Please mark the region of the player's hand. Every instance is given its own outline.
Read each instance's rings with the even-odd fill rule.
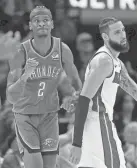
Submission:
[[[15,33],[14,35],[12,31],[9,31],[8,33],[1,35],[0,40],[0,60],[12,59],[15,55],[17,51],[18,46],[20,45],[20,41],[21,37],[20,32],[15,32]]]
[[[67,96],[64,98],[63,99],[62,103],[61,108],[64,108],[67,112],[72,113],[75,111],[75,106],[79,97],[79,93],[77,92],[76,92],[72,95],[74,96]]]
[[[30,60],[30,58],[26,61],[25,70],[24,74],[23,74],[25,79],[28,79],[34,71],[38,65],[39,63],[34,59],[36,58],[31,58]]]
[[[61,108],[63,108],[68,112],[73,112],[75,107],[73,103],[73,99],[72,96],[67,96],[63,98]]]
[[[81,155],[82,151],[80,147],[72,146],[70,153],[70,156],[69,160],[72,164],[76,165],[79,164],[81,157]]]

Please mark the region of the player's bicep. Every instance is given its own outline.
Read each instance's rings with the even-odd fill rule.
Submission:
[[[88,75],[87,79],[85,80],[81,94],[83,96],[85,96],[89,98],[89,99],[93,98],[96,93],[98,89],[101,85],[103,82],[105,78],[105,75],[103,75],[104,73],[101,75],[100,75],[101,73],[102,72],[93,68],[91,68],[90,73]]]
[[[74,63],[73,55],[71,51],[67,45],[63,43],[62,46],[62,57],[63,67],[66,73],[69,77],[78,76],[78,72]]]
[[[106,78],[112,74],[113,68],[112,59],[107,56],[102,56],[99,58],[100,57],[93,59],[90,70],[88,74],[84,83],[83,88],[81,94],[81,95],[90,98],[88,99],[92,99],[95,95],[97,91],[104,81],[105,79]]]
[[[73,56],[72,52],[71,51],[68,46],[63,43],[62,46],[62,61],[64,70],[74,86],[76,90],[80,90],[82,86],[81,80],[80,80],[78,72],[76,67],[74,63]]]

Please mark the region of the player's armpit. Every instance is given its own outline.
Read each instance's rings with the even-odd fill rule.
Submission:
[[[72,84],[76,91],[77,91],[81,90],[82,84],[82,83],[79,77],[78,72],[75,65],[74,64],[73,59],[73,55],[71,51],[67,45],[63,43],[62,44],[62,59],[63,67],[67,75],[70,79],[72,83]]]
[[[137,101],[137,85],[132,79],[129,75],[124,64],[121,62],[122,67],[121,72],[121,74],[120,87],[130,95]]]
[[[105,79],[106,78],[110,76],[113,72],[113,63],[111,57],[106,54],[102,53],[100,54],[94,58],[92,60],[90,66],[91,67],[88,75],[86,78],[81,94],[82,95],[90,99],[92,99],[95,95],[97,91]]]

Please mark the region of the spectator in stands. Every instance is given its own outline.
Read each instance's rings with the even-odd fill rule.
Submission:
[[[10,60],[15,53],[16,53],[17,49],[17,45],[19,45],[20,39],[20,34],[21,33],[17,32],[16,31],[14,35],[12,31],[10,31],[6,33],[5,34],[1,32],[0,37],[0,102],[2,106],[1,109],[2,110],[4,104],[6,99],[6,95],[7,79],[9,71],[9,58]]]
[[[133,111],[135,106],[135,102],[131,96],[125,93],[123,97],[121,98],[119,102],[116,106],[115,110],[117,110],[114,113],[114,122],[116,126],[118,134],[124,146],[123,131],[126,125],[130,123],[130,122],[134,120],[133,115]]]
[[[132,122],[130,123],[126,126],[124,130],[124,134],[122,135],[124,135],[125,145],[126,146],[125,149],[125,157],[127,164],[127,168],[137,168],[137,122]]]
[[[89,58],[90,60],[93,56],[95,52],[95,50],[92,36],[88,33],[82,32],[84,33],[79,34],[76,39],[76,48],[77,52],[76,59],[75,63],[77,68],[78,68],[79,74],[81,78],[82,81],[84,81],[84,76],[87,64],[88,64]]]
[[[24,164],[22,158],[22,156],[20,154],[17,143],[15,131],[14,120],[12,123],[12,132],[14,133],[10,134],[10,138],[8,138],[8,147],[9,147],[4,156],[3,161],[1,167],[2,168],[24,168]]]
[[[10,147],[10,142],[14,140],[13,139],[15,138],[15,132],[12,128],[12,124],[14,119],[14,116],[12,112],[12,106],[8,104],[5,107],[4,111],[1,112],[0,117],[0,148],[1,156],[3,157],[6,153]]]

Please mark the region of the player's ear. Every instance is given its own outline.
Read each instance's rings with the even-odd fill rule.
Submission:
[[[51,24],[51,28],[54,29],[54,24],[52,19]]]
[[[29,22],[29,29],[32,30],[31,22]]]
[[[108,35],[106,33],[102,33],[101,35],[104,41],[108,41],[109,39]]]

